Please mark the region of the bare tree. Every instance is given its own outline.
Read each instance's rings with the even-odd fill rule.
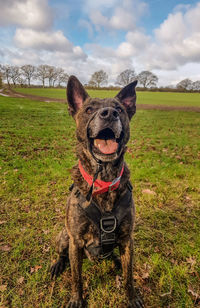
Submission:
[[[1,68],[1,72],[2,78],[4,81],[5,79],[7,83],[10,88],[11,71],[11,66],[9,65],[2,65]]]
[[[123,86],[125,86],[134,81],[135,79],[136,81],[136,75],[134,70],[128,69],[126,70],[125,70],[118,75],[116,82],[116,84]]]
[[[95,87],[99,87],[103,84],[106,84],[108,81],[108,77],[107,73],[102,70],[101,70],[99,71],[98,71],[92,74],[91,78],[89,82],[89,85],[91,85]]]
[[[95,81],[90,79],[89,83],[88,84],[89,87],[96,87],[97,85]]]
[[[20,87],[24,87],[26,84],[26,79],[24,79],[21,75],[19,78],[18,77],[16,81],[19,86],[20,84]]]
[[[36,74],[37,78],[42,82],[43,89],[45,85],[45,81],[48,77],[48,65],[41,65],[37,67]]]
[[[36,67],[32,65],[25,65],[21,67],[22,74],[26,79],[28,83],[28,86],[32,85],[31,84],[31,80],[34,76],[35,78]]]
[[[158,81],[158,77],[156,75],[149,71],[142,71],[137,77],[140,84],[142,84],[144,88],[153,87],[151,86],[156,86],[156,85]]]
[[[187,78],[183,80],[178,83],[176,87],[178,88],[176,89],[185,90],[191,90],[192,86],[192,81],[189,79]]]
[[[58,82],[58,86],[60,87],[62,82],[62,76],[63,76],[65,72],[64,73],[64,69],[60,68],[56,68],[56,73],[57,71],[56,78],[53,83],[53,87],[56,81]]]
[[[199,91],[200,89],[200,80],[193,82],[192,85],[192,90]]]
[[[14,86],[16,86],[17,80],[21,75],[20,68],[21,67],[15,66],[10,66],[10,79],[11,79]]]
[[[53,86],[53,82],[54,80],[54,84],[57,79],[57,71],[56,67],[47,65],[46,64],[47,78],[49,82],[49,87]]]
[[[69,77],[69,76],[66,72],[65,73],[63,69],[60,69],[59,73],[58,74],[58,86],[59,86],[63,83],[66,87]]]
[[[56,82],[59,82],[59,76],[61,69],[63,72],[63,69],[55,67],[54,74],[52,74],[51,83],[51,84],[54,88]]]

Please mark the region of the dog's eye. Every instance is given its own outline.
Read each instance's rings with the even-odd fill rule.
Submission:
[[[91,107],[87,107],[86,109],[86,113],[89,114],[91,114],[93,112],[93,108]]]
[[[121,107],[117,106],[119,107],[116,107],[116,110],[119,112],[117,113],[121,113],[123,111]]]

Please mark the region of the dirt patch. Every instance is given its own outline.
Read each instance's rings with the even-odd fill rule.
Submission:
[[[137,107],[138,110],[154,110],[173,111],[185,111],[200,112],[200,107],[188,106],[178,106],[160,105],[140,104],[138,104]],[[3,95],[6,96],[22,98],[28,98],[28,99],[40,101],[49,103],[53,102],[66,103],[66,99],[52,98],[34,95],[26,94],[20,94],[10,89],[6,89],[6,91],[2,91],[1,90],[1,94],[2,96],[2,92],[4,93]]]
[[[3,92],[8,95],[6,96],[14,97],[27,98],[33,100],[41,101],[50,103],[51,102],[57,102],[66,103],[66,99],[51,98],[42,96],[28,94],[22,93],[24,94],[20,93],[19,95],[19,93],[14,91],[10,89],[7,89]]]

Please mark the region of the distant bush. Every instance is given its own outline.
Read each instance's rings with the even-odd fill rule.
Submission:
[[[94,87],[87,85],[84,86],[84,87],[89,90],[120,90],[123,88],[121,87],[112,86],[104,87]]]
[[[196,90],[190,90],[166,87],[162,87],[158,88],[158,87],[153,88],[136,87],[137,91],[141,91],[155,92],[170,92],[175,93],[173,92],[182,93],[199,93],[200,91]],[[119,91],[123,88],[121,87],[110,86],[108,87],[93,87],[86,85],[85,84],[85,88],[89,90],[117,90]]]
[[[136,87],[137,91],[142,91],[159,92],[164,92],[181,93],[200,93],[200,90],[189,90],[177,88],[164,87],[156,88],[158,87],[154,88],[150,88]]]

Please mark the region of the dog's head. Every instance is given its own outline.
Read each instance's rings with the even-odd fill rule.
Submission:
[[[124,151],[125,146],[129,139],[129,122],[136,111],[136,99],[135,86],[138,84],[136,80],[125,87],[113,98],[100,99],[98,98],[91,98],[85,90],[83,86],[75,76],[71,76],[69,79],[67,89],[67,96],[69,108],[69,111],[76,121],[77,129],[77,136],[78,140],[86,150],[90,152],[94,158],[103,162],[108,162],[116,160]]]

